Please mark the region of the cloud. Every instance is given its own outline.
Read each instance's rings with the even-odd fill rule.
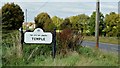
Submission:
[[[106,9],[118,9],[118,3],[116,2],[102,2],[101,4],[101,8]]]
[[[52,18],[52,16],[56,16],[64,18],[75,15],[82,14],[84,14],[82,13],[89,15],[89,17],[92,13],[92,12],[96,10],[96,2],[14,2],[19,5],[20,5],[23,11],[25,12],[25,8],[26,9],[29,11],[27,12],[28,16],[27,14],[28,21],[34,21],[34,17],[38,15],[38,14],[42,12],[47,12]],[[117,12],[118,10],[117,8],[118,6],[117,2],[102,2],[100,3],[101,11],[104,15],[105,14],[114,11],[112,12]]]
[[[110,13],[110,12],[114,12],[118,13],[118,3],[116,2],[105,2],[101,3],[101,11],[104,15]]]

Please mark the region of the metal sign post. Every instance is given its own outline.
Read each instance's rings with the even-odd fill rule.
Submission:
[[[52,46],[53,50],[52,52],[53,54],[53,60],[55,58],[56,50],[56,28],[54,28],[53,37],[53,48]]]

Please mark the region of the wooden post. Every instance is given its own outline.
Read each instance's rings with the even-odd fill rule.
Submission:
[[[21,27],[21,45],[23,51],[23,46],[24,38],[23,27]]]
[[[56,50],[56,28],[54,28],[53,37],[53,47],[52,54],[53,52],[52,56],[53,54],[53,60],[55,58]]]
[[[18,35],[19,35],[19,42],[17,44],[17,56],[18,58],[22,58],[23,54],[23,28],[21,27],[20,31]]]
[[[99,0],[97,0],[96,5],[96,26],[95,31],[96,43],[96,48],[99,48],[99,20],[100,16],[99,9]]]

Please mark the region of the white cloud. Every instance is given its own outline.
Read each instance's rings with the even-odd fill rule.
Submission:
[[[51,17],[56,15],[56,16],[64,18],[67,17],[75,15],[82,14],[82,13],[86,14],[90,16],[92,13],[92,12],[96,10],[96,2],[14,2],[19,5],[20,5],[23,11],[25,12],[25,9],[29,10],[28,11],[28,21],[33,21],[35,16],[36,16],[40,13],[43,12],[47,12]],[[112,11],[116,12],[118,11],[117,8],[118,7],[117,2],[103,2],[105,3],[101,3],[101,12],[105,14],[110,12]]]
[[[109,2],[102,2],[100,6],[101,6],[101,8],[107,9],[105,8],[110,9],[112,8],[113,9],[118,9],[118,3],[116,2],[111,2],[113,3]]]

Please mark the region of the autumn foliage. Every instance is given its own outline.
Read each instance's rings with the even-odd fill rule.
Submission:
[[[65,55],[70,51],[76,51],[79,46],[80,46],[80,42],[82,41],[83,37],[80,33],[75,34],[74,31],[75,30],[65,29],[61,32],[59,33],[57,33],[57,38],[58,42],[57,40],[58,46],[58,50],[59,54],[61,54]]]

